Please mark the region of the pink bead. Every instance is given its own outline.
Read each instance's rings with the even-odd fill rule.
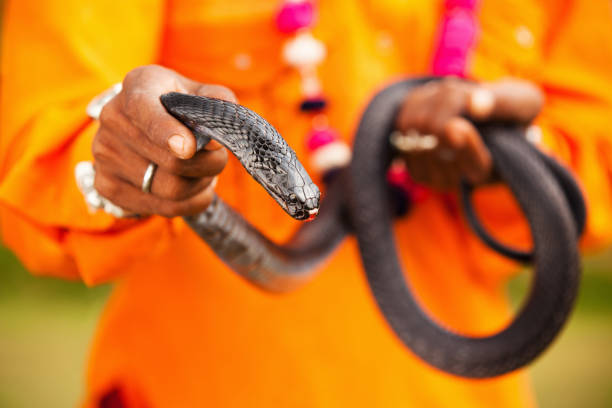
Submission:
[[[432,71],[433,71],[434,75],[438,75],[443,76],[448,75],[452,75],[460,77],[464,77],[465,75],[467,60],[462,58],[447,58],[441,57],[435,59]]]
[[[311,1],[302,1],[300,2],[285,2],[278,13],[276,19],[277,28],[284,33],[291,33],[303,28],[308,27],[313,23],[314,17],[314,7]]]
[[[474,10],[476,7],[477,0],[446,0],[445,5],[447,9],[460,8],[471,10]]]
[[[312,129],[309,133],[307,140],[307,147],[310,152],[312,152],[338,139],[338,133],[333,129],[329,127],[326,127],[321,129]]]
[[[467,62],[471,48],[476,41],[477,31],[477,27],[474,15],[470,12],[466,10],[457,10],[446,15],[443,21],[440,33],[438,47],[435,53],[432,66],[432,70],[435,75],[451,75],[464,76],[467,66]]]

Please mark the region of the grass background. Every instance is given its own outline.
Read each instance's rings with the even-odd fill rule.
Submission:
[[[0,246],[0,407],[13,408],[46,407],[74,407],[80,399],[88,347],[99,315],[110,290],[109,286],[86,288],[80,283],[35,277],[28,274],[9,251]],[[530,369],[540,407],[571,408],[580,407],[597,408],[612,407],[612,253],[585,260],[585,274],[577,307],[572,319],[560,338]],[[519,305],[528,285],[528,277],[526,272],[509,284],[509,290],[515,304]]]

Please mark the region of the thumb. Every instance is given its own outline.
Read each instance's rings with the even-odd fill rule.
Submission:
[[[498,81],[480,84],[473,88],[470,92],[468,100],[468,112],[471,117],[477,120],[496,120],[511,121],[526,124],[532,121],[539,113],[543,104],[544,98],[542,92],[534,85],[527,81],[515,79],[503,79]]]

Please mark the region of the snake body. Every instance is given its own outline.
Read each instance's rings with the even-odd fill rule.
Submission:
[[[295,289],[308,280],[318,264],[327,258],[346,234],[346,228],[340,215],[342,200],[340,189],[333,189],[315,222],[307,223],[283,246],[270,241],[217,195],[206,210],[198,215],[185,217],[187,223],[231,269],[257,286],[268,291],[283,292]],[[291,148],[273,126],[248,108],[218,99],[174,93],[169,93],[161,96],[161,102],[168,111],[195,134],[198,149],[202,149],[211,139],[218,141],[237,157],[248,173],[254,177],[291,217],[300,220],[310,219],[319,212],[320,193]]]
[[[404,277],[394,243],[390,197],[385,181],[385,172],[392,154],[388,141],[399,106],[407,92],[431,79],[399,81],[378,93],[364,112],[355,138],[353,161],[330,185],[317,219],[303,225],[288,242],[282,245],[271,242],[219,198],[201,215],[186,218],[187,222],[231,268],[256,285],[267,290],[284,291],[296,288],[310,277],[317,264],[324,261],[350,231],[356,234],[366,275],[372,292],[388,324],[407,347],[429,364],[449,373],[474,378],[497,376],[524,366],[541,353],[557,335],[570,314],[578,288],[580,269],[576,238],[584,223],[584,203],[569,173],[546,161],[522,136],[519,130],[510,126],[490,125],[479,128],[493,158],[497,171],[515,195],[531,226],[534,244],[533,255],[514,250],[517,259],[534,262],[535,276],[528,300],[513,322],[499,333],[486,337],[462,336],[440,326],[420,306]],[[220,100],[179,94],[167,94],[160,99],[169,112],[193,131],[201,148],[212,137],[235,154],[247,170],[295,219],[307,219],[316,211],[319,203],[319,193],[290,148],[274,128],[256,114],[244,107]],[[464,202],[473,222],[476,218],[467,198],[470,188],[463,188]]]

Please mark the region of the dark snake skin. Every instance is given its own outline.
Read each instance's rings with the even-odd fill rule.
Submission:
[[[520,130],[507,126],[482,126],[480,132],[493,157],[498,173],[514,193],[530,224],[534,243],[534,254],[522,254],[525,261],[534,261],[534,282],[527,302],[511,324],[496,335],[477,338],[462,336],[440,326],[421,308],[404,278],[396,251],[392,227],[391,202],[385,180],[385,172],[392,154],[388,141],[399,106],[407,92],[431,79],[400,81],[377,94],[364,113],[355,140],[353,161],[330,183],[317,220],[302,225],[288,243],[281,245],[271,242],[219,198],[201,215],[185,218],[188,223],[232,269],[259,287],[273,291],[287,291],[295,288],[306,281],[350,231],[356,233],[367,278],[374,296],[389,325],[404,344],[427,363],[449,373],[477,378],[498,376],[526,365],[542,352],[556,336],[569,316],[577,293],[580,271],[576,239],[580,226],[580,199],[570,200],[568,192],[576,193],[540,155],[524,138]],[[166,109],[194,132],[201,148],[211,137],[226,146],[288,213],[298,219],[305,219],[317,209],[319,194],[293,152],[275,130],[261,118],[246,108],[219,100],[169,93],[161,98]],[[464,203],[475,219],[475,214],[469,203],[470,186],[463,186]]]

